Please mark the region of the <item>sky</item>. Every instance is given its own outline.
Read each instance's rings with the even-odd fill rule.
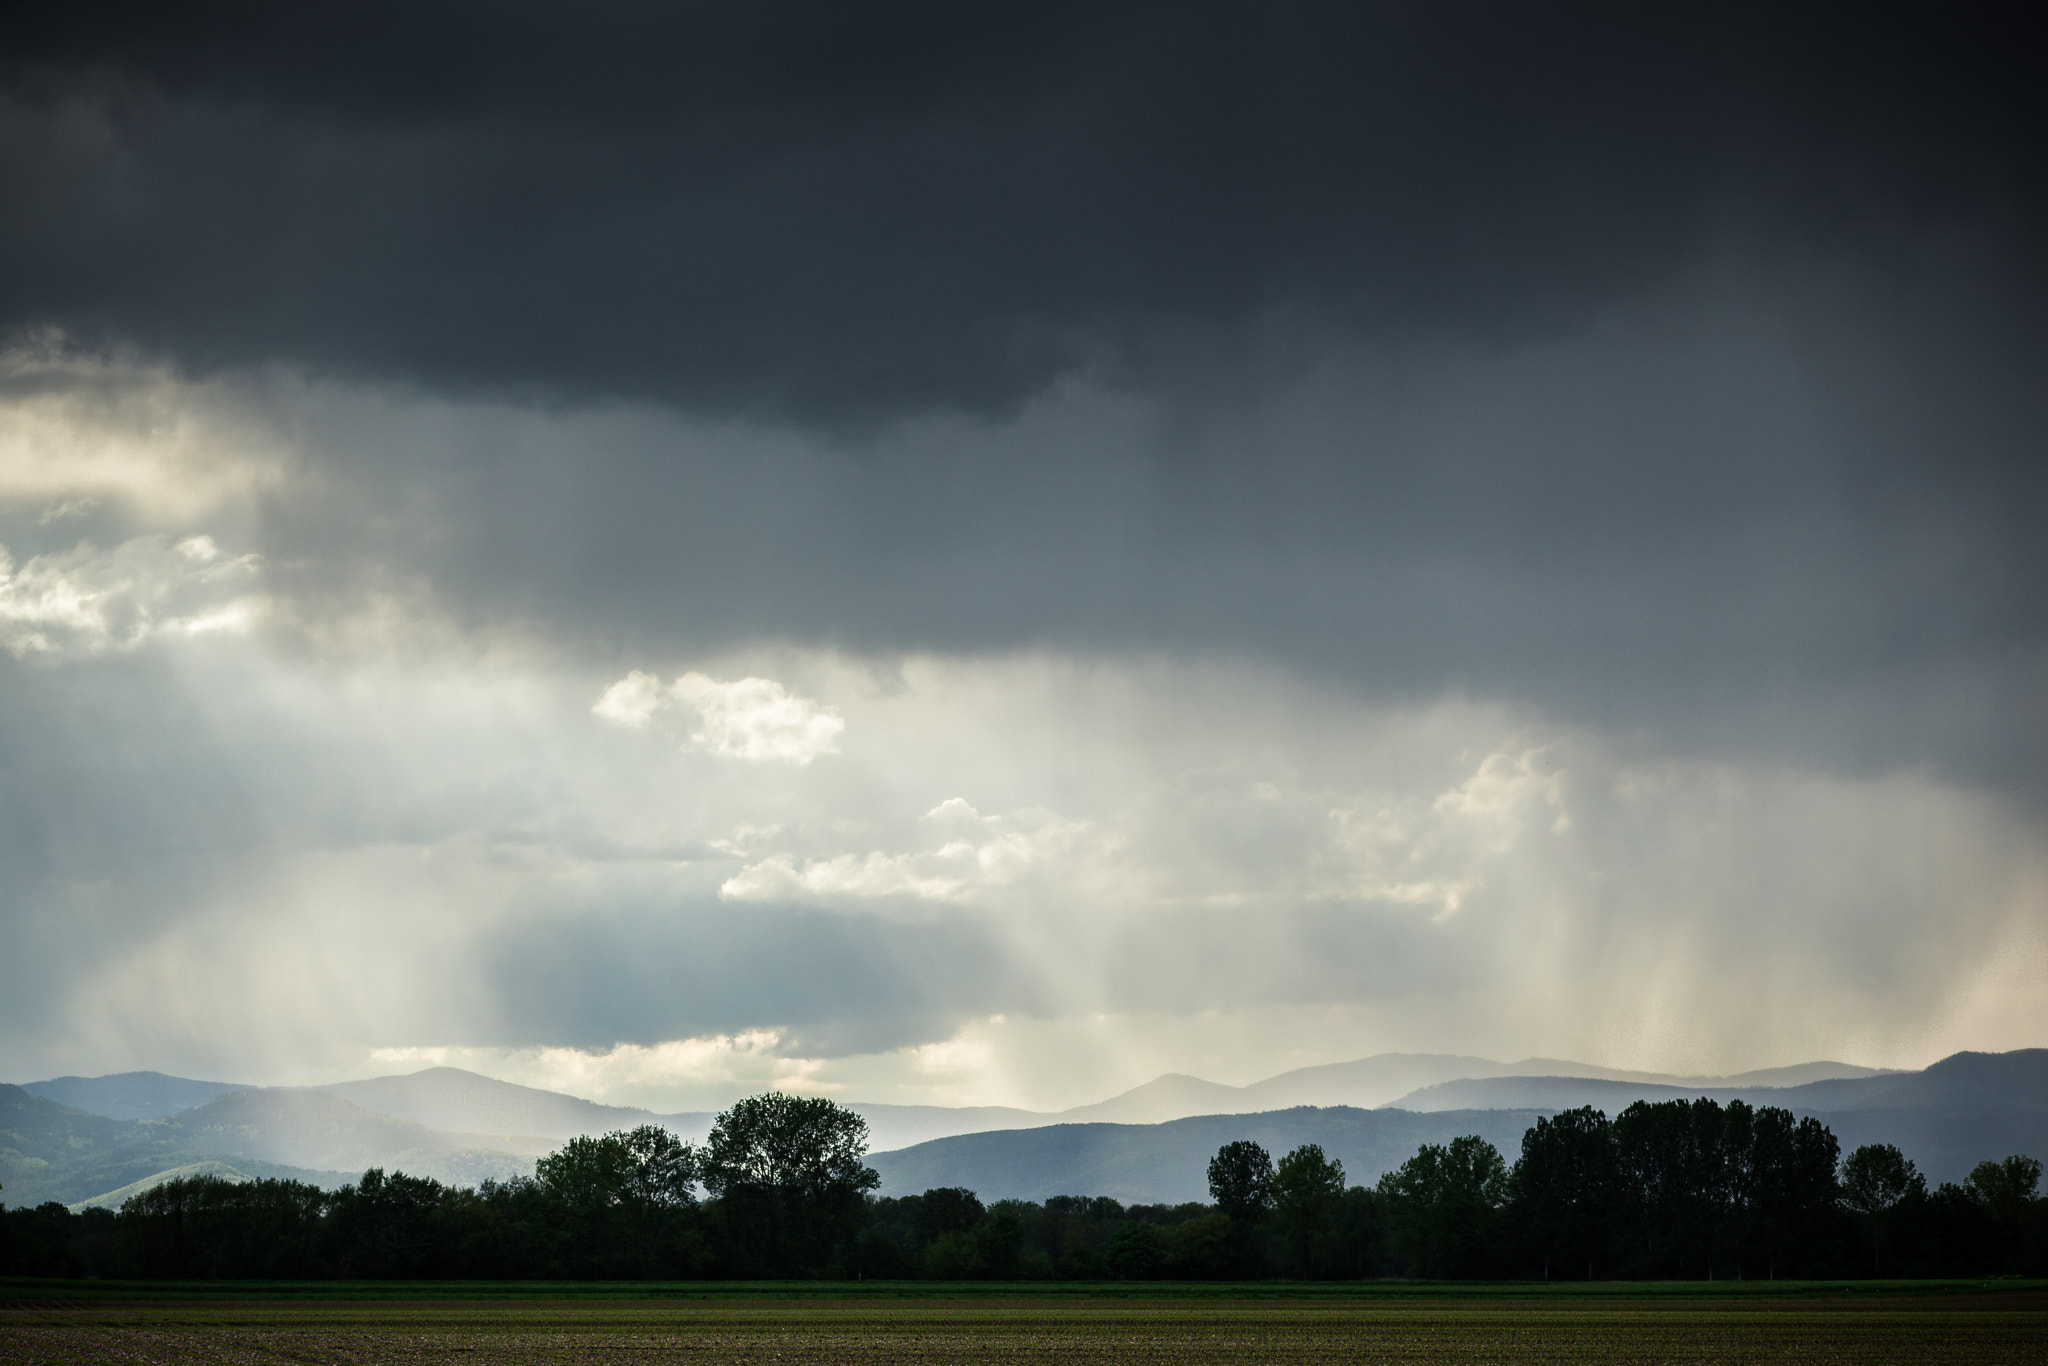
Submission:
[[[1998,6],[1886,4],[869,5],[26,5],[0,54],[0,823],[0,1078],[133,1070],[290,1085],[446,1065],[656,1110],[706,1109],[772,1085],[855,1100],[1064,1108],[1176,1070],[1231,1083],[1384,1051],[1436,1051],[1710,1074],[1824,1058],[1888,1067],[2048,1042],[2048,144],[2033,43]]]

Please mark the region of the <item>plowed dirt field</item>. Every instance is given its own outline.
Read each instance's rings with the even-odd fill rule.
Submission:
[[[1575,1302],[1452,1300],[1422,1304],[1365,1299],[1347,1302],[950,1299],[747,1301],[684,1298],[622,1301],[412,1302],[0,1302],[0,1363],[221,1363],[459,1363],[465,1364],[735,1363],[805,1366],[815,1363],[1159,1363],[1397,1363],[1430,1366],[1470,1363],[1782,1363],[2048,1363],[2048,1297],[2003,1295],[1915,1300],[1892,1298],[1713,1303],[1612,1300]]]

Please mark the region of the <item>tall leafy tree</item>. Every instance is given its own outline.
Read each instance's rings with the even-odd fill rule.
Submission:
[[[1266,1149],[1254,1141],[1240,1140],[1223,1145],[1209,1163],[1207,1171],[1210,1192],[1217,1206],[1230,1218],[1255,1221],[1264,1214],[1270,1204],[1272,1193],[1273,1162]]]
[[[1990,1218],[1993,1247],[1986,1249],[1995,1259],[1994,1266],[2001,1272],[2018,1271],[2027,1259],[2029,1227],[2042,1224],[2042,1203],[2035,1195],[2043,1173],[2043,1162],[2028,1155],[2014,1155],[2002,1160],[1981,1162],[1971,1170],[1964,1187],[1968,1194]]]
[[[1327,1157],[1319,1144],[1302,1144],[1279,1160],[1270,1182],[1273,1212],[1289,1272],[1307,1279],[1322,1273],[1330,1263],[1336,1218],[1346,1189],[1342,1164]]]
[[[1615,1155],[1612,1128],[1605,1114],[1590,1106],[1539,1119],[1523,1136],[1521,1154],[1509,1177],[1510,1203],[1517,1222],[1540,1256],[1544,1279],[1550,1279],[1555,1269],[1583,1267],[1586,1279],[1594,1278],[1596,1262],[1604,1256],[1608,1230],[1617,1206]]]
[[[328,1215],[323,1230],[329,1258],[342,1278],[403,1279],[426,1277],[435,1273],[436,1227],[434,1216],[446,1190],[436,1180],[371,1168],[354,1184],[334,1192],[328,1199]]]
[[[575,1261],[584,1272],[612,1277],[642,1277],[678,1269],[699,1260],[698,1236],[686,1217],[695,1207],[700,1155],[664,1127],[647,1124],[628,1131],[577,1137],[537,1163],[535,1182],[562,1208]]]
[[[742,1100],[718,1116],[704,1152],[702,1179],[708,1190],[720,1200],[723,1221],[741,1264],[756,1274],[785,1274],[824,1267],[860,1223],[865,1195],[880,1184],[880,1176],[863,1162],[869,1137],[865,1119],[827,1099],[771,1093]]]
[[[323,1218],[330,1200],[318,1187],[293,1181],[262,1179],[240,1183],[209,1174],[172,1180],[129,1198],[122,1207],[117,1238],[126,1262],[144,1275],[172,1280],[253,1277],[289,1279],[319,1274],[324,1268],[320,1247]]]
[[[957,1188],[928,1188],[917,1200],[915,1222],[921,1240],[928,1240],[949,1233],[965,1234],[971,1232],[985,1214],[985,1207],[973,1190]]]
[[[1723,1106],[1705,1099],[1632,1103],[1612,1124],[1615,1168],[1628,1256],[1643,1273],[1712,1277],[1723,1268],[1742,1276],[1757,1257],[1772,1276],[1783,1261],[1811,1252],[1835,1213],[1838,1146],[1832,1134],[1817,1121],[1774,1107],[1756,1109],[1739,1100]]]
[[[1212,1199],[1229,1220],[1229,1255],[1239,1274],[1252,1274],[1257,1256],[1256,1231],[1272,1203],[1273,1162],[1267,1150],[1252,1140],[1239,1140],[1224,1144],[1210,1161],[1207,1172]]]
[[[1626,1205],[1624,1221],[1629,1231],[1631,1256],[1648,1272],[1706,1275],[1716,1243],[1731,1212],[1724,1116],[1717,1103],[1705,1098],[1694,1101],[1637,1102],[1625,1108],[1613,1123],[1617,1170]]]
[[[1497,1264],[1498,1226],[1508,1187],[1507,1167],[1497,1150],[1479,1136],[1462,1136],[1445,1145],[1424,1145],[1412,1158],[1381,1178],[1378,1193],[1388,1209],[1396,1250],[1417,1274],[1438,1278],[1473,1278],[1491,1273]]]
[[[1842,1164],[1840,1181],[1842,1204],[1860,1221],[1871,1254],[1873,1274],[1883,1275],[1883,1253],[1902,1206],[1910,1202],[1916,1204],[1927,1196],[1925,1181],[1915,1165],[1895,1146],[1888,1144],[1865,1144],[1854,1150]]]
[[[1836,1179],[1840,1145],[1830,1130],[1812,1117],[1797,1118],[1780,1107],[1765,1107],[1754,1112],[1741,1162],[1746,1175],[1744,1204],[1741,1211],[1749,1242],[1763,1257],[1767,1274],[1774,1279],[1779,1266],[1789,1259],[1812,1256],[1832,1221],[1838,1219],[1839,1189]]]

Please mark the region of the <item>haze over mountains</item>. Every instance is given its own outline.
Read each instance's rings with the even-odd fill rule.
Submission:
[[[874,1159],[888,1195],[963,1184],[990,1198],[1084,1192],[1140,1201],[1200,1199],[1206,1155],[1233,1137],[1254,1137],[1275,1152],[1315,1141],[1344,1163],[1353,1182],[1370,1181],[1426,1143],[1479,1132],[1511,1158],[1534,1116],[1590,1103],[1613,1114],[1634,1100],[1700,1096],[1778,1105],[1824,1118],[1848,1150],[1863,1142],[1896,1142],[1935,1180],[1957,1179],[1976,1161],[2015,1152],[2048,1153],[2048,1049],[1957,1055],[1920,1072],[1890,1072],[1825,1061],[1711,1079],[1629,1072],[1543,1058],[1510,1063],[1450,1055],[1391,1054],[1291,1071],[1241,1088],[1170,1074],[1104,1101],[1061,1112],[853,1104],[870,1122]],[[0,1180],[8,1203],[114,1204],[158,1181],[204,1172],[234,1177],[289,1176],[331,1187],[375,1165],[467,1184],[531,1172],[533,1160],[574,1136],[658,1123],[691,1140],[703,1139],[714,1117],[710,1112],[659,1113],[599,1103],[439,1066],[415,1073],[309,1088],[240,1087],[144,1072],[0,1086]]]
[[[134,1120],[166,1118],[232,1091],[247,1089],[243,1084],[193,1080],[144,1071],[93,1077],[65,1076],[24,1086],[30,1093],[85,1112],[111,1118]]]

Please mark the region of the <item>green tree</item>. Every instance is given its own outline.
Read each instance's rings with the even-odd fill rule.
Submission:
[[[996,1203],[974,1227],[973,1234],[976,1251],[983,1265],[984,1274],[994,1279],[1014,1279],[1020,1272],[1025,1240],[1025,1219],[1029,1208],[1019,1201],[1009,1200]]]
[[[1980,1162],[1967,1177],[1964,1190],[1988,1213],[1994,1233],[1996,1265],[2001,1272],[2019,1271],[2025,1258],[2028,1228],[2038,1216],[2035,1194],[2043,1173],[2043,1163],[2028,1155],[2013,1155],[2003,1160]]]
[[[1523,1136],[1522,1152],[1509,1177],[1509,1198],[1518,1223],[1540,1252],[1544,1279],[1551,1279],[1554,1264],[1560,1268],[1583,1266],[1586,1278],[1591,1280],[1615,1206],[1615,1156],[1611,1127],[1603,1111],[1585,1107],[1538,1120]]]
[[[1855,1149],[1843,1163],[1840,1182],[1843,1202],[1852,1212],[1868,1215],[1882,1215],[1908,1198],[1926,1193],[1925,1181],[1915,1166],[1897,1147],[1887,1144],[1868,1144]]]
[[[985,1215],[985,1207],[974,1191],[963,1188],[933,1188],[925,1191],[917,1200],[916,1226],[920,1240],[926,1242],[948,1233],[968,1234]]]
[[[862,1162],[867,1148],[867,1123],[857,1114],[825,1099],[771,1093],[742,1100],[717,1117],[703,1156],[702,1180],[719,1201],[724,1224],[740,1266],[755,1274],[783,1274],[823,1268],[856,1229],[864,1212],[863,1196],[880,1184],[880,1176]]]
[[[694,1207],[700,1171],[700,1154],[665,1128],[652,1124],[597,1137],[579,1136],[537,1162],[535,1176],[542,1186],[571,1206],[631,1208],[637,1210],[676,1210]]]
[[[210,1174],[169,1181],[128,1199],[122,1207],[117,1237],[121,1254],[137,1273],[153,1278],[206,1279],[229,1277],[297,1278],[317,1274],[321,1264],[321,1243],[329,1196],[316,1187],[298,1182],[263,1179],[236,1183]]]
[[[1167,1257],[1174,1276],[1183,1279],[1215,1279],[1229,1275],[1235,1266],[1231,1220],[1220,1211],[1212,1211],[1174,1226],[1167,1231]]]
[[[1752,1112],[1738,1101],[1727,1107],[1730,1120],[1740,1115],[1748,1120],[1746,1142],[1731,1146],[1728,1165],[1739,1175],[1734,1182],[1740,1198],[1737,1213],[1750,1245],[1762,1253],[1770,1278],[1787,1258],[1813,1260],[1839,1207],[1840,1193],[1836,1178],[1840,1144],[1831,1131],[1813,1117],[1796,1118],[1781,1107],[1763,1107]]]
[[[1313,1278],[1329,1264],[1336,1214],[1346,1188],[1342,1164],[1326,1157],[1320,1145],[1304,1144],[1281,1158],[1269,1183],[1273,1212],[1289,1272],[1304,1279]]]
[[[1270,1206],[1273,1164],[1269,1153],[1257,1143],[1247,1139],[1224,1144],[1210,1162],[1207,1171],[1210,1192],[1217,1206],[1230,1218],[1255,1222]]]
[[[1166,1255],[1165,1242],[1158,1228],[1149,1223],[1127,1222],[1117,1229],[1111,1240],[1108,1264],[1118,1280],[1140,1280],[1156,1278],[1162,1271]]]
[[[2016,1218],[2034,1197],[2043,1173],[2043,1164],[2032,1156],[2012,1155],[2002,1161],[1988,1161],[1977,1164],[1967,1177],[1966,1188],[1984,1203],[1995,1217]]]
[[[1370,1278],[1379,1275],[1386,1256],[1385,1209],[1377,1191],[1371,1187],[1353,1186],[1344,1192],[1334,1219],[1334,1257],[1333,1274],[1348,1278]]]
[[[966,1232],[948,1231],[933,1238],[925,1244],[919,1264],[921,1274],[926,1280],[959,1280],[979,1277],[984,1272],[984,1265],[974,1239]]]
[[[331,1262],[343,1278],[406,1279],[432,1275],[435,1261],[435,1211],[446,1189],[434,1180],[371,1168],[354,1184],[330,1194],[323,1234]]]
[[[1438,1278],[1469,1278],[1488,1274],[1493,1269],[1500,1212],[1507,1196],[1507,1170],[1499,1152],[1479,1136],[1462,1136],[1445,1145],[1424,1145],[1415,1156],[1381,1178],[1377,1192],[1388,1210],[1396,1250],[1419,1275]]]
[[[1694,1101],[1634,1102],[1613,1121],[1616,1163],[1635,1260],[1651,1274],[1708,1274],[1714,1245],[1730,1214],[1727,1125],[1720,1105],[1704,1098]]]
[[[570,1265],[581,1274],[618,1278],[639,1278],[690,1269],[702,1260],[701,1237],[686,1217],[695,1209],[701,1158],[696,1150],[659,1125],[643,1125],[629,1131],[577,1137],[536,1163],[536,1184],[560,1206],[569,1238]]]
[[[1882,1275],[1882,1255],[1889,1231],[1901,1205],[1925,1199],[1926,1191],[1925,1179],[1897,1147],[1887,1144],[1866,1144],[1853,1151],[1842,1165],[1840,1183],[1842,1203],[1861,1222],[1871,1254],[1874,1275]]]
[[[1257,1258],[1257,1228],[1271,1205],[1272,1159],[1262,1146],[1251,1140],[1237,1140],[1222,1146],[1208,1164],[1207,1175],[1213,1201],[1230,1222],[1230,1258],[1240,1275],[1253,1274]]]

